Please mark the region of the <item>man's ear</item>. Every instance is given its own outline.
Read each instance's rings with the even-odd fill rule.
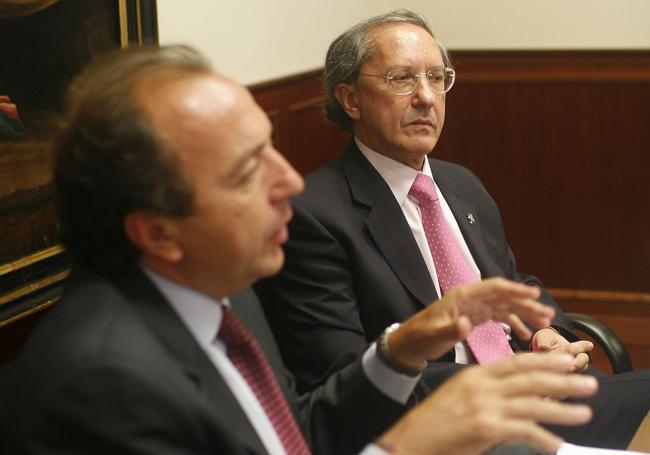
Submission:
[[[360,110],[359,110],[355,91],[353,85],[348,83],[339,83],[335,88],[334,93],[335,97],[339,102],[346,113],[353,120],[360,120]]]
[[[143,257],[148,257],[166,262],[173,263],[180,261],[183,256],[183,251],[181,246],[177,240],[177,229],[175,224],[172,220],[165,216],[154,214],[144,211],[134,211],[126,215],[123,223],[126,236],[141,252]]]

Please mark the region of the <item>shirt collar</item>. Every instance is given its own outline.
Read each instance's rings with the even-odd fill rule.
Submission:
[[[397,161],[376,152],[364,144],[355,136],[355,141],[360,151],[377,171],[388,185],[400,206],[402,205],[407,198],[412,185],[418,173],[419,172]],[[421,173],[430,177],[433,179],[428,159],[425,159]]]
[[[181,285],[158,274],[145,266],[141,265],[143,271],[168,301],[195,338],[200,346],[204,347],[213,342],[220,327],[223,315],[223,305],[230,306],[227,298],[220,301],[214,299],[202,293]]]

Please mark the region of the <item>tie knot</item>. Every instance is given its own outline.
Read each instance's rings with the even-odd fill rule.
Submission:
[[[233,347],[247,343],[253,338],[250,332],[237,317],[232,312],[229,308],[223,307],[223,315],[221,325],[218,332],[218,337],[229,347]]]
[[[431,178],[421,173],[418,173],[408,194],[417,200],[421,206],[429,204],[437,200],[438,198],[434,182]]]

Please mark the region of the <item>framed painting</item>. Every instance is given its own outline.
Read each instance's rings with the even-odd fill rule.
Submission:
[[[100,54],[116,48],[157,42],[156,0],[0,0],[0,327],[52,305],[59,297],[70,267],[60,240],[51,170],[52,158],[51,144],[61,110],[61,102],[68,83],[84,65]]]

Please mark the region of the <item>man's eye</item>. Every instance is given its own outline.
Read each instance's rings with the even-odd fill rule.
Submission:
[[[237,184],[242,185],[247,183],[255,175],[261,164],[261,160],[259,158],[255,158],[247,167],[237,180]]]
[[[413,79],[413,75],[410,73],[396,73],[398,74],[393,74],[391,77],[393,81],[400,83],[402,83],[407,82]]]
[[[441,73],[428,73],[427,75],[427,79],[432,82],[437,83],[441,83],[444,79],[444,75]]]

